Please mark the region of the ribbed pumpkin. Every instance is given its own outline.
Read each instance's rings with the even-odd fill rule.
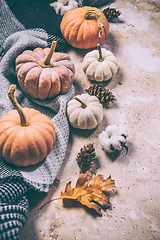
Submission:
[[[16,99],[14,93],[17,86],[12,84],[8,92],[8,95],[16,110],[13,110],[7,113],[2,117],[0,119],[0,156],[4,158],[7,162],[15,165],[23,167],[36,164],[44,159],[51,151],[56,139],[55,131],[55,127],[53,123],[47,116],[32,108],[21,108]]]
[[[96,47],[98,43],[102,43],[109,33],[109,24],[105,16],[101,10],[95,7],[84,6],[84,7],[71,10],[64,15],[61,22],[60,27],[62,34],[66,40],[69,44],[76,48],[85,49]]]
[[[97,44],[97,46],[98,50],[94,50],[90,52],[87,53],[84,58],[83,61],[82,67],[84,72],[90,80],[94,80],[98,82],[106,81],[110,79],[117,73],[118,69],[118,64],[117,59],[112,52],[104,48],[101,49],[100,44]]]
[[[75,96],[73,99],[68,102],[67,107],[67,115],[69,119],[70,124],[75,128],[83,129],[84,130],[89,129],[93,129],[102,121],[103,117],[103,107],[99,100],[96,96],[91,96],[87,93],[83,93],[83,94]]]
[[[51,99],[56,96],[60,94],[65,94],[69,89],[72,83],[75,72],[75,67],[71,60],[70,56],[68,54],[59,52],[54,52],[57,42],[53,41],[51,48],[36,48],[32,51],[33,50],[26,50],[16,58],[16,68],[17,78],[20,86],[24,92],[25,92],[33,98],[42,100]]]

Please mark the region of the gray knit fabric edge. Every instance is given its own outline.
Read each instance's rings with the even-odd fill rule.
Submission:
[[[16,93],[16,97],[21,106],[24,107],[34,108],[46,115],[52,120],[55,126],[56,132],[56,141],[51,152],[43,162],[36,165],[25,168],[21,168],[11,167],[1,158],[0,164],[1,170],[0,177],[4,182],[6,177],[20,176],[31,186],[40,191],[47,192],[49,189],[55,178],[64,159],[65,154],[68,142],[69,134],[69,124],[66,115],[66,104],[75,95],[73,84],[65,95],[60,95],[54,99],[45,101],[36,100],[32,99],[27,96],[17,87]],[[19,32],[12,34],[8,37],[3,45],[4,53],[5,53],[0,63],[0,86],[3,90],[0,94],[0,110],[1,108],[0,117],[1,117],[6,113],[12,110],[13,106],[8,98],[8,91],[10,84],[14,83],[17,84],[15,69],[15,58],[27,47],[43,47],[41,48],[47,47],[48,36],[43,30],[37,29],[32,30],[27,30]]]

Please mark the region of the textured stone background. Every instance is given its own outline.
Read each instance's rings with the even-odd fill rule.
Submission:
[[[118,59],[119,65],[119,72],[106,85],[114,94],[117,100],[117,104],[110,104],[107,109],[104,109],[104,119],[95,130],[89,131],[82,131],[71,128],[70,140],[64,163],[58,176],[59,183],[57,188],[55,183],[47,196],[33,193],[30,197],[32,201],[31,208],[27,222],[22,232],[21,237],[22,240],[46,240],[50,239],[65,240],[83,239],[100,240],[143,239],[148,240],[153,239],[160,240],[160,208],[159,208],[160,196],[160,109],[160,1],[132,0],[118,0],[113,2],[110,6],[120,11],[121,13],[117,20],[110,24],[110,34],[101,46],[113,52]],[[61,200],[59,199],[49,203],[41,209],[38,208],[46,202],[55,198],[59,198],[61,191],[64,191],[66,183],[72,181],[73,188],[79,175],[79,168],[76,162],[76,157],[81,147],[91,142],[94,143],[97,157],[97,165],[96,174],[102,174],[106,179],[110,174],[114,180],[117,187],[116,194],[111,198],[112,208],[102,211],[102,217],[98,217],[84,207],[77,204],[72,204],[66,208]],[[107,125],[117,124],[126,126],[129,134],[127,141],[128,151],[127,156],[125,148],[118,156],[109,156],[102,150],[98,140],[98,134],[102,132]],[[82,70],[82,59],[88,50],[81,50],[71,49],[68,51],[76,67],[76,73],[74,83],[76,90],[76,94],[80,94],[92,84],[87,78]]]

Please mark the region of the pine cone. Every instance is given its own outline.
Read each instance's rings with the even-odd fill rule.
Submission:
[[[85,90],[88,94],[93,95],[97,97],[101,103],[108,103],[109,101],[113,102],[115,99],[115,97],[111,91],[107,89],[103,88],[104,87],[100,84],[95,84],[97,85],[94,85]]]
[[[81,148],[79,153],[78,154],[76,159],[77,163],[79,166],[82,172],[84,172],[88,170],[89,170],[91,164],[94,159],[95,161],[95,156],[96,156],[95,152],[95,148],[94,148],[93,144],[89,143],[91,144],[84,145],[84,148]]]
[[[117,17],[121,14],[118,10],[117,12],[116,9],[108,7],[109,8],[104,9],[103,12],[108,21],[112,21],[116,19],[114,18],[119,18]]]

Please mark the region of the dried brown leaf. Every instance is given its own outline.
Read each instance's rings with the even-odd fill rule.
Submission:
[[[89,208],[94,209],[100,216],[101,214],[101,207],[105,207],[110,205],[110,198],[103,192],[108,192],[114,188],[116,188],[115,183],[115,181],[111,179],[110,175],[107,179],[103,179],[103,176],[100,174],[95,176],[92,180],[90,184],[89,185],[89,180],[90,180],[92,176],[91,172],[88,171],[83,174],[80,174],[80,175],[77,181],[75,188],[71,188],[71,182],[67,183],[66,186],[65,191],[61,193],[60,199],[71,199],[75,200],[88,207]]]

